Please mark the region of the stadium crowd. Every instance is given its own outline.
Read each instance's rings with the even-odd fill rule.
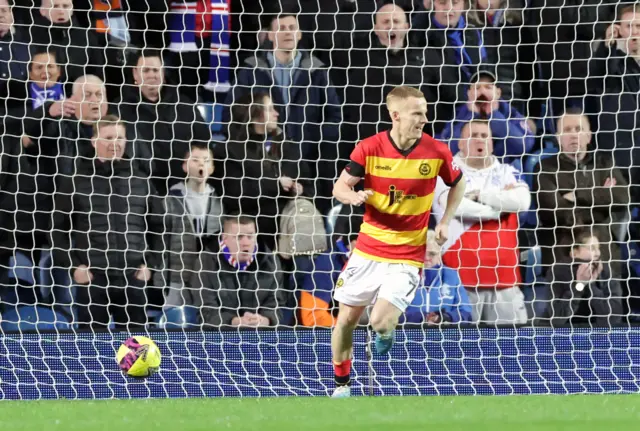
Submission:
[[[0,291],[2,321],[29,319],[34,309],[43,328],[65,321],[79,328],[133,327],[147,325],[204,325],[208,327],[333,326],[337,311],[331,295],[358,236],[362,210],[335,204],[331,187],[360,139],[391,128],[383,100],[399,84],[418,88],[427,96],[429,122],[425,131],[449,145],[466,180],[466,195],[451,226],[449,240],[440,248],[429,231],[422,285],[402,322],[409,324],[577,324],[614,325],[634,319],[637,293],[634,258],[640,177],[636,139],[640,130],[640,4],[597,0],[438,0],[363,2],[355,0],[307,1],[181,1],[163,2],[42,0],[35,3],[0,0],[0,92],[2,96],[2,152],[0,156]],[[432,198],[434,224],[441,217],[448,189],[440,182]],[[202,52],[217,54],[216,66]],[[215,23],[229,19],[231,30]],[[183,25],[172,29],[177,16]]]

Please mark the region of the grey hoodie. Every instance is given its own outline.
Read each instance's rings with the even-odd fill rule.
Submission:
[[[201,240],[206,240],[217,236],[221,230],[221,223],[222,207],[221,200],[211,187],[207,185],[207,193],[209,198],[205,208],[207,209],[205,217],[193,213],[196,207],[201,207],[205,205],[194,205],[198,198],[196,194],[188,193],[185,182],[180,182],[171,187],[165,201],[167,218],[166,225],[164,263],[163,271],[157,273],[155,285],[171,287],[165,303],[166,306],[177,306],[182,305],[180,290],[189,283],[201,250]]]

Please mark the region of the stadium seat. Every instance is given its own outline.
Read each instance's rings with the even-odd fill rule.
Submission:
[[[543,148],[531,154],[525,161],[523,165],[523,170],[522,170],[525,180],[531,189],[533,186],[533,173],[536,167],[540,162],[542,160],[553,155],[558,154],[558,148],[550,141],[546,141],[543,144]]]
[[[3,331],[22,331],[45,330],[66,330],[71,329],[71,325],[63,315],[48,307],[36,306],[19,306],[2,312],[0,326]]]
[[[196,308],[192,307],[183,307],[176,307],[165,309],[162,314],[159,320],[159,328],[185,328],[198,323],[198,312]]]
[[[9,276],[17,280],[21,280],[25,282],[30,285],[36,285],[36,281],[34,271],[34,265],[30,258],[20,252],[16,252],[14,256],[10,258],[9,265],[10,265]]]
[[[533,190],[534,182],[534,172],[536,167],[540,162],[542,160],[553,155],[558,154],[558,150],[556,146],[546,146],[541,150],[536,151],[527,158],[523,166],[523,178],[531,190]],[[519,217],[521,226],[535,228],[538,224],[536,208],[538,207],[533,199],[529,211],[522,212]]]

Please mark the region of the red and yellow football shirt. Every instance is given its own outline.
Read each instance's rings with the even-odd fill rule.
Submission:
[[[367,200],[363,222],[354,252],[372,260],[378,261],[409,264],[422,268],[426,251],[426,241],[429,218],[438,175],[450,187],[455,185],[462,177],[462,173],[454,163],[452,153],[446,145],[425,134],[411,147],[405,150],[400,150],[393,141],[389,131],[379,133],[360,142],[351,154],[351,161],[347,167],[347,172],[354,176],[364,177],[364,189],[373,191],[373,195]]]

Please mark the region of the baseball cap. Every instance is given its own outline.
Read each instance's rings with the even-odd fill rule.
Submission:
[[[494,71],[490,70],[489,68],[485,68],[481,67],[478,71],[473,74],[470,79],[470,83],[474,83],[478,82],[481,78],[489,78],[492,82],[496,82],[497,81],[497,77]]]

